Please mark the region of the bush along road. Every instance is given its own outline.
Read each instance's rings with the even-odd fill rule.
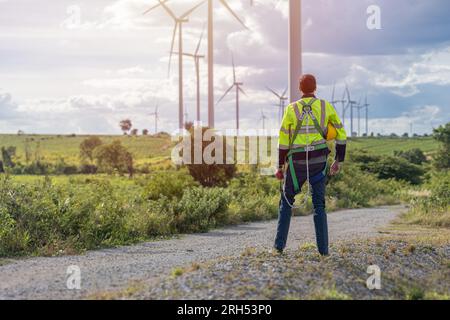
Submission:
[[[360,282],[369,276],[356,273],[367,268],[370,262],[382,264],[384,255],[389,254],[389,269],[408,273],[413,265],[402,271],[404,263],[423,263],[423,270],[419,268],[414,276],[427,278],[439,270],[441,257],[449,258],[448,246],[429,251],[419,246],[414,248],[405,243],[397,245],[384,240],[379,248],[376,238],[380,236],[379,231],[397,218],[405,208],[398,206],[340,211],[329,215],[330,237],[333,244],[333,252],[329,258],[321,259],[314,249],[314,230],[312,216],[293,218],[291,237],[286,255],[282,257],[274,257],[268,253],[273,243],[277,221],[259,222],[221,229],[202,234],[182,235],[175,239],[145,243],[133,246],[87,252],[85,255],[48,258],[10,259],[0,260],[0,299],[146,298],[154,299],[165,298],[251,298],[258,297],[275,299],[304,297],[308,295],[340,296],[358,298],[351,294],[365,289]],[[304,285],[315,278],[296,276],[294,267],[303,261],[307,264],[302,273],[311,273],[324,284],[324,292],[306,290]],[[238,264],[240,268],[251,268],[242,274],[245,279],[233,278],[230,274]],[[334,281],[326,271],[340,270],[340,278]],[[334,286],[339,283],[349,287],[342,295]],[[284,288],[283,282],[288,280],[288,275],[299,280]],[[215,280],[222,282],[225,288],[213,290]],[[407,262],[395,252],[410,252]],[[324,271],[319,274],[313,269],[321,264],[326,264]],[[346,266],[356,272],[347,274],[341,266]],[[414,288],[404,287],[404,291],[414,295]],[[371,297],[371,293],[367,292],[360,297]],[[244,288],[236,292],[229,288]],[[256,267],[252,265],[254,259],[258,261]],[[247,287],[240,284],[247,283]]]

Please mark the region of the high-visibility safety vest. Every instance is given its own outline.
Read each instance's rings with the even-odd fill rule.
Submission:
[[[330,103],[325,100],[321,100],[314,98],[304,98],[288,106],[285,112],[282,123],[279,136],[279,149],[286,150],[300,149],[308,147],[310,151],[314,151],[314,147],[323,146],[327,141],[327,137],[331,140],[335,140],[337,144],[347,144],[347,134],[341,121],[335,109]],[[333,130],[332,126],[336,131],[331,134]],[[309,116],[305,116],[307,113]]]

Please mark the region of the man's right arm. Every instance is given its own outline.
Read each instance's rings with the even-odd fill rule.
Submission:
[[[279,168],[281,168],[285,165],[287,155],[289,151],[291,135],[291,131],[293,127],[294,123],[290,110],[291,106],[287,106],[283,119],[279,135],[279,142],[278,146],[279,156]]]

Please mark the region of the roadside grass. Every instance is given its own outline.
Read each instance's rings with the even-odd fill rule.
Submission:
[[[0,257],[25,256],[29,255],[46,256],[71,255],[98,248],[119,246],[160,239],[183,233],[202,233],[218,227],[277,218],[280,195],[279,184],[274,178],[261,176],[256,173],[241,173],[231,181],[227,188],[200,188],[185,169],[156,172],[148,175],[137,176],[133,179],[106,176],[62,176],[52,177],[10,176],[0,175]],[[397,193],[403,184],[393,181],[381,181],[370,175],[352,169],[345,175],[330,182],[328,196],[329,210],[367,207],[377,204],[390,204],[399,200]],[[311,199],[306,207],[295,212],[304,215],[312,212]]]
[[[439,228],[450,228],[450,171],[447,172],[433,173],[428,183],[422,188],[421,192],[417,192],[413,197],[410,203],[410,209],[402,216],[402,220],[407,223],[412,224],[421,225]]]

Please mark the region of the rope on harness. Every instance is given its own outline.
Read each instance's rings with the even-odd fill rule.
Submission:
[[[312,195],[311,190],[311,181],[309,163],[309,153],[311,149],[311,144],[309,135],[310,131],[309,123],[311,118],[317,131],[324,137],[325,135],[323,130],[312,112],[312,105],[317,99],[313,99],[307,104],[302,101],[301,102],[303,106],[303,111],[300,117],[299,116],[297,127],[290,145],[290,150],[288,155],[289,161],[289,170],[291,174],[295,192],[298,193],[300,189],[299,183],[297,177],[293,160],[293,154],[300,152],[306,152],[306,175],[307,191],[304,199],[301,205],[296,207],[293,202],[292,205],[287,198],[286,193],[287,171],[285,169],[284,184],[283,182],[282,193],[287,204],[293,209],[299,209],[306,206],[309,198]],[[291,149],[306,117],[306,124],[307,122],[306,131],[306,148]],[[325,144],[318,146],[316,150],[328,148],[329,147]],[[327,164],[324,171],[321,174],[325,179],[327,170]]]

